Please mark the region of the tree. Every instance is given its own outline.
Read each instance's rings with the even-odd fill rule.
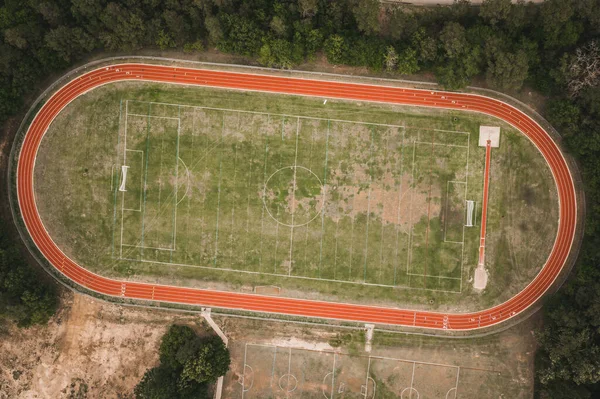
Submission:
[[[134,392],[136,399],[171,399],[178,396],[177,376],[175,375],[173,370],[165,366],[161,366],[150,369],[149,368],[134,389]]]
[[[50,30],[46,35],[44,39],[47,47],[55,51],[64,61],[69,62],[80,58],[85,54],[93,50],[97,44],[95,39],[82,29],[78,27],[73,28],[69,28],[65,26],[61,26],[57,28]]]
[[[489,85],[504,90],[511,90],[515,91],[520,89],[528,75],[528,62],[526,53],[520,50],[515,53],[507,52],[497,52],[493,58],[488,63],[488,67],[486,73],[486,79]]]
[[[493,26],[499,23],[508,20],[511,13],[512,8],[512,4],[511,0],[484,0],[481,5],[479,15]]]
[[[398,62],[398,55],[394,47],[392,46],[388,46],[386,50],[386,52],[384,56],[384,62],[385,70],[389,72],[393,71],[396,69]]]
[[[159,351],[160,360],[161,364],[170,368],[175,369],[182,366],[177,358],[179,350],[190,341],[195,341],[197,337],[194,331],[190,327],[181,325],[172,325],[162,339]]]
[[[469,44],[466,37],[466,31],[464,27],[458,23],[454,22],[450,22],[445,24],[440,34],[440,40],[448,58],[456,58],[462,55],[468,51]]]
[[[318,0],[298,0],[298,5],[300,13],[303,18],[310,18],[314,16],[317,12],[318,10]]]
[[[420,68],[419,67],[417,57],[417,52],[412,48],[407,48],[400,54],[397,69],[400,74],[413,74],[418,72]]]
[[[289,69],[293,67],[292,44],[284,39],[276,39],[274,40],[265,40],[265,42],[259,51],[259,56],[258,60],[260,64],[269,67],[275,67],[285,69]]]
[[[597,41],[591,41],[584,46],[577,49],[571,59],[565,72],[566,83],[571,97],[577,97],[581,91],[587,88],[598,86],[600,83],[600,47]]]
[[[199,337],[189,326],[172,325],[163,337],[159,350],[160,360],[160,365],[147,371],[134,390],[137,399],[167,399],[208,398],[207,391],[208,384],[214,383],[218,378],[226,373],[230,364],[229,352],[221,339],[217,336]]]
[[[195,355],[185,362],[180,380],[184,385],[190,382],[205,383],[214,383],[217,379],[228,371],[230,364],[230,355],[222,340],[217,336],[213,336],[202,340],[200,348],[196,351]]]
[[[411,47],[416,48],[418,60],[424,63],[429,63],[435,60],[438,50],[438,45],[436,41],[433,37],[427,35],[423,28],[419,28],[411,37]]]
[[[379,0],[355,0],[355,4],[352,10],[353,13],[360,31],[368,35],[379,32],[380,26],[378,18],[380,9],[380,5]]]
[[[346,55],[348,51],[348,46],[345,40],[342,36],[336,34],[331,36],[326,40],[324,45],[327,58],[328,62],[334,64],[338,64],[343,63],[346,58]]]

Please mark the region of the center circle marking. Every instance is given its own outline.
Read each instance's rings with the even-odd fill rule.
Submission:
[[[292,374],[286,374],[281,376],[278,382],[280,389],[285,392],[289,393],[294,391],[297,387],[298,382],[296,377]]]
[[[289,227],[297,227],[306,225],[315,219],[322,212],[324,201],[324,187],[320,178],[311,170],[302,166],[288,166],[279,169],[269,176],[265,182],[262,200],[266,210],[271,218],[280,224]]]

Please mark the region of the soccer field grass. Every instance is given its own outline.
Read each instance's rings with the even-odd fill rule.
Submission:
[[[477,256],[484,150],[476,145],[479,123],[496,121],[474,115],[337,101],[324,104],[317,99],[186,88],[152,84],[119,84],[100,88],[79,98],[58,117],[45,138],[36,167],[36,191],[42,219],[56,241],[85,266],[104,275],[128,275],[137,279],[152,278],[188,286],[200,279],[225,289],[246,289],[261,285],[275,285],[297,296],[307,294],[406,302],[443,297],[451,293],[467,299],[473,292],[468,284]],[[556,223],[548,216],[558,213],[552,179],[539,154],[526,139],[502,123],[504,144],[494,154],[488,230],[490,263],[499,265],[490,273],[493,286],[483,300],[500,299],[508,285],[522,285],[540,268],[553,242]],[[475,201],[474,227],[465,227],[465,200]],[[537,230],[534,239],[522,240],[529,230]]]

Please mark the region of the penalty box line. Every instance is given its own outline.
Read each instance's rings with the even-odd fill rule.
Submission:
[[[141,188],[140,201],[140,209],[130,209],[124,207],[124,199],[125,191],[123,191],[121,202],[121,232],[120,253],[119,258],[123,260],[123,246],[133,248],[138,248],[142,250],[142,258],[144,249],[149,249],[174,252],[176,245],[176,227],[177,201],[177,182],[174,192],[174,207],[173,212],[175,221],[173,223],[172,231],[171,248],[148,246],[144,246],[144,238],[145,214],[142,218],[142,227],[141,240],[136,244],[128,244],[123,242],[124,222],[124,211],[132,211],[145,213],[145,200],[147,196],[147,185],[146,185],[149,154],[149,138],[150,118],[173,120],[178,120],[177,133],[177,141],[175,162],[176,176],[176,182],[178,181],[179,145],[181,126],[181,114],[178,118],[161,116],[151,115],[151,103],[148,103],[149,109],[147,115],[142,115],[129,112],[129,102],[134,100],[125,100],[125,107],[124,146],[123,166],[127,166],[127,152],[137,152],[142,154],[142,165],[140,181]],[[145,152],[146,158],[146,165],[144,168],[144,150],[127,149],[127,141],[128,117],[133,116],[143,117],[147,119],[146,139],[147,151]]]
[[[462,292],[462,280],[464,265],[464,254],[465,226],[462,227],[462,241],[446,241],[446,226],[444,226],[444,242],[462,245],[461,254],[461,277],[453,277],[438,275],[411,273],[412,256],[412,252],[414,241],[411,236],[415,226],[410,226],[409,231],[407,257],[407,269],[406,273],[410,278],[411,276],[428,278],[428,277],[441,279],[460,280],[460,289],[458,292]],[[470,133],[466,132],[450,131],[431,129],[437,131],[464,134],[467,136],[467,146],[451,145],[433,142],[433,145],[437,145],[449,147],[457,147],[466,149],[465,166],[465,181],[447,181],[446,207],[445,212],[447,212],[449,183],[465,184],[464,198],[466,201],[468,186],[468,181],[470,138]],[[421,142],[417,139],[413,141],[413,152],[412,163],[411,182],[414,182],[414,172],[416,161],[416,148],[417,144],[432,145],[432,143]],[[409,207],[409,223],[412,223],[412,206],[414,199],[414,187],[411,191],[411,197]],[[436,292],[441,290],[432,290]],[[451,292],[456,292],[458,291],[448,291]],[[410,279],[408,284],[410,286]],[[433,162],[433,159],[429,161]]]

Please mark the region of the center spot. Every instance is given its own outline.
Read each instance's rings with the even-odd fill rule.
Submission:
[[[275,171],[265,182],[263,201],[266,209],[269,214],[274,220],[283,225],[291,227],[301,226],[307,224],[316,218],[322,210],[324,195],[324,188],[321,181],[317,175],[309,169],[302,166],[288,166]]]

